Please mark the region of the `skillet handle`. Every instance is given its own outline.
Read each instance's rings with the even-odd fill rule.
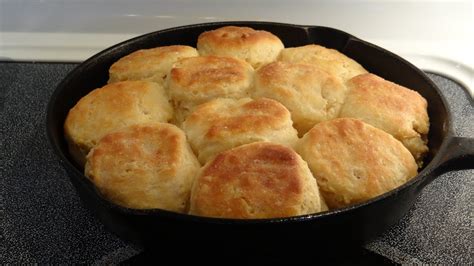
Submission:
[[[445,152],[438,162],[438,166],[434,170],[428,174],[428,178],[424,179],[418,186],[418,190],[422,190],[425,186],[432,182],[435,178],[446,172],[457,170],[472,169],[474,168],[474,138],[469,138],[452,136],[448,138],[448,142],[446,146]]]
[[[456,170],[470,169],[474,169],[474,138],[459,137],[453,136],[455,137],[450,138],[444,156],[440,160],[437,170],[437,174],[439,175],[446,172]]]

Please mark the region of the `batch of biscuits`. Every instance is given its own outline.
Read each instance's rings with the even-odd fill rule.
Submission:
[[[110,67],[108,84],[93,90],[85,96],[70,110],[64,125],[65,135],[71,155],[103,196],[115,204],[134,209],[160,209],[200,216],[243,219],[275,218],[311,214],[344,207],[366,201],[402,185],[416,175],[428,150],[427,139],[429,124],[426,100],[416,92],[370,73],[354,60],[335,50],[313,44],[297,47],[285,48],[281,40],[272,33],[245,27],[228,26],[201,33],[196,46],[172,45],[135,51],[121,58]]]

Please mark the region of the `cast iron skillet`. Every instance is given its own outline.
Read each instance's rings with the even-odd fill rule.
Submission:
[[[453,134],[451,115],[446,103],[435,84],[416,67],[394,54],[339,30],[316,26],[304,26],[264,22],[221,22],[184,26],[151,33],[123,42],[101,52],[79,65],[60,83],[51,97],[47,112],[47,135],[54,151],[64,166],[84,205],[94,213],[108,229],[125,239],[149,248],[171,243],[199,246],[204,241],[224,246],[237,243],[245,243],[244,245],[286,246],[309,242],[312,249],[318,250],[347,245],[358,245],[372,239],[395,223],[410,209],[421,190],[435,178],[446,171],[472,168],[474,155],[473,139],[458,137]],[[227,25],[248,26],[269,31],[280,37],[287,47],[298,46],[313,43],[336,49],[357,61],[369,71],[391,81],[416,90],[428,100],[428,110],[430,119],[429,147],[430,151],[425,161],[425,167],[414,179],[402,186],[369,201],[345,208],[322,213],[287,218],[254,220],[242,220],[207,218],[174,213],[158,209],[148,210],[136,210],[124,208],[110,203],[99,195],[92,184],[83,174],[83,170],[74,163],[68,152],[63,133],[63,123],[68,112],[78,100],[92,90],[106,84],[108,77],[108,70],[112,63],[135,50],[175,44],[195,46],[199,33]]]

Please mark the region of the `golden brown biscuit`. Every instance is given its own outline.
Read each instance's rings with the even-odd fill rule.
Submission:
[[[270,62],[275,61],[278,55],[284,46],[280,39],[276,36],[269,32],[261,30],[257,30],[247,27],[226,26],[210,31],[202,33],[199,37],[197,43],[197,48],[201,56],[202,55],[213,55],[235,57],[244,60],[253,66],[255,69]]]
[[[111,66],[109,70],[109,83],[128,80],[148,80],[163,84],[170,71],[173,64],[180,59],[190,57],[199,56],[197,51],[194,47],[179,45],[173,45],[169,46],[166,46],[148,49],[144,49],[136,51],[120,59]]]
[[[266,97],[274,99],[280,102],[290,110],[294,126],[302,136],[317,123],[334,118],[338,115],[345,96],[346,89],[340,80],[315,66],[307,64],[298,64],[282,62],[274,62],[260,68],[255,75],[255,82],[253,94],[254,97]]]
[[[321,207],[318,188],[317,184],[306,164],[297,153],[288,147],[267,142],[257,142],[237,147],[219,154],[214,159],[204,166],[193,185],[190,203],[190,214],[205,216],[243,219],[287,217],[312,213],[321,211]]]
[[[101,88],[94,90],[82,98],[77,103],[69,112],[64,125],[65,135],[69,145],[70,151],[76,161],[82,166],[85,162],[85,157],[91,148],[106,134],[128,125],[145,122],[167,122],[173,117],[173,110],[169,103],[162,86],[156,83],[147,81],[125,81],[107,85]]]
[[[427,112],[427,101],[417,92],[383,79],[373,74],[365,74],[353,78],[347,83],[349,91],[340,113],[340,117],[350,117],[359,119],[389,133],[402,142],[410,151],[421,166],[423,157],[428,152],[427,141],[427,136],[429,129],[429,118]]]
[[[185,117],[193,110],[195,106],[215,98],[221,97],[232,98],[241,98],[249,96],[249,89],[253,80],[253,68],[244,61],[238,59],[227,57],[205,56],[196,57],[183,59],[177,62],[172,69],[169,78],[169,93],[176,111],[176,122],[179,124],[184,121]]]
[[[320,187],[320,191],[329,208],[339,208],[365,201],[398,187],[417,175],[417,165],[412,155],[400,142],[387,133],[357,119],[345,118],[340,118],[316,124],[298,143],[295,149],[307,162]]]
[[[260,141],[268,141],[289,146],[293,146],[298,139],[296,130],[292,126],[292,122],[289,111],[279,102],[269,99],[263,98],[255,100],[248,98],[238,99],[240,100],[219,98],[200,105],[191,113],[183,124],[183,128],[187,135],[193,149],[196,153],[201,163],[205,163],[215,155],[220,152],[243,144]]]
[[[352,59],[334,49],[330,49],[316,44],[312,44],[304,46],[285,49],[281,52],[278,60],[281,61],[293,63],[304,63],[316,65],[321,69],[339,78],[343,81],[345,81],[357,75],[367,73],[367,71],[358,63]]]
[[[180,129],[173,125],[165,123],[146,123],[133,125],[111,133],[103,137],[88,155],[85,170],[85,174],[105,197],[115,203],[129,208],[142,209],[158,208],[178,212],[185,212],[187,207],[190,193],[195,174],[199,170],[200,166],[186,141],[186,137]]]

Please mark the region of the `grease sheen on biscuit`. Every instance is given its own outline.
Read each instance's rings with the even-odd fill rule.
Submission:
[[[292,120],[289,112],[283,105],[276,101],[270,99],[262,98],[255,100],[248,98],[238,99],[240,100],[219,98],[200,105],[191,113],[183,124],[183,128],[189,138],[191,145],[198,155],[199,160],[204,163],[218,153],[225,150],[244,144],[260,141],[269,141],[289,146],[293,146],[298,139],[296,130],[292,126]]]
[[[295,63],[303,63],[312,64],[329,73],[339,78],[343,81],[345,81],[357,75],[367,73],[367,72],[359,63],[336,50],[313,44],[304,46],[287,48],[281,52],[278,60],[281,61]]]
[[[319,185],[322,194],[329,208],[339,208],[365,201],[389,191],[400,186],[417,175],[417,165],[412,155],[400,142],[387,133],[357,119],[345,118],[339,118],[333,120],[322,122],[314,126],[299,142],[296,147],[297,151],[308,164]]]
[[[383,79],[373,74],[366,74],[355,77],[347,82],[349,91],[340,113],[340,117],[350,117],[359,119],[389,133],[402,142],[408,148],[420,165],[424,156],[428,150],[427,143],[427,136],[429,129],[429,119],[427,111],[427,101],[417,92]]]
[[[237,147],[219,154],[203,168],[194,183],[191,194],[190,207],[190,214],[203,216],[244,219],[285,217],[313,213],[321,211],[321,206],[317,184],[306,164],[296,152],[288,147],[267,142],[257,142]]]
[[[129,208],[142,209],[158,208],[178,212],[185,212],[187,208],[190,192],[195,175],[200,166],[186,141],[186,137],[180,129],[173,125],[165,123],[147,123],[132,125],[108,134],[101,139],[88,155],[85,170],[85,174],[105,197],[115,203]]]
[[[181,45],[173,45],[169,46],[165,46],[148,49],[141,49],[121,58],[110,67],[109,72],[109,83],[128,80],[148,80],[163,84],[173,64],[180,59],[183,58],[198,56],[197,50],[193,47]]]
[[[129,125],[145,122],[167,122],[173,117],[173,110],[162,86],[156,83],[147,81],[125,81],[110,84],[98,89],[94,90],[79,100],[76,104],[69,112],[64,125],[65,135],[68,142],[71,154],[79,164],[83,165],[85,161],[85,157],[89,151],[102,137],[108,133]]]
[[[210,31],[205,32],[200,35],[197,42],[197,49],[201,55],[213,55],[235,57],[244,60],[250,64],[256,69],[261,66],[271,62],[275,61],[284,46],[280,39],[278,37],[267,31],[257,30],[247,27],[226,26]]]
[[[248,97],[251,84],[253,80],[253,68],[244,61],[235,58],[211,56],[201,56],[197,57],[183,59],[177,62],[172,69],[169,78],[169,93],[176,111],[176,119],[178,123],[183,122],[185,118],[197,105],[218,97],[233,98],[239,98]]]
[[[254,97],[266,97],[274,99],[280,102],[290,110],[294,125],[298,132],[302,135],[319,122],[335,118],[338,115],[346,93],[346,88],[339,79],[333,76],[313,65],[281,62],[274,62],[260,68],[255,74]]]

